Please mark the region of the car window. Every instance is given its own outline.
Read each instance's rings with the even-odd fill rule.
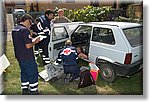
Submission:
[[[129,42],[132,47],[135,47],[143,44],[143,28],[141,25],[140,27],[136,27],[123,29],[123,31]]]
[[[89,41],[91,36],[92,26],[81,25],[77,27],[77,28],[72,35],[71,39],[74,45],[75,44],[81,44],[88,43],[88,41]]]
[[[93,31],[92,40],[93,41],[107,44],[114,45],[115,43],[115,41],[113,33],[111,29],[106,28],[94,27]]]
[[[54,41],[67,38],[69,37],[67,32],[65,28],[66,27],[55,27],[53,30],[52,37],[52,41]]]
[[[78,29],[74,32],[77,33],[91,33],[92,27],[90,26],[81,25],[83,26],[79,26]]]

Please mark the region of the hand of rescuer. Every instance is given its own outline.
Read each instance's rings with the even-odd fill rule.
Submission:
[[[29,49],[33,47],[34,45],[40,41],[40,37],[39,37],[37,38],[36,38],[34,42],[27,44],[26,43],[26,48]]]
[[[34,42],[34,44],[38,43],[40,41],[40,37],[38,37]]]

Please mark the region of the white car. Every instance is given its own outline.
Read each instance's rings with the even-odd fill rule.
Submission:
[[[143,58],[143,29],[142,25],[136,23],[120,22],[92,22],[88,23],[79,23],[75,30],[70,34],[70,38],[72,41],[74,46],[81,46],[84,50],[86,55],[87,54],[88,55],[88,59],[92,62],[94,62],[100,69],[100,74],[103,80],[107,81],[108,82],[113,82],[116,78],[118,76],[129,76],[142,68]],[[57,56],[60,49],[64,46],[64,42],[68,39],[69,39],[69,35],[67,31],[65,26],[54,26],[54,28],[52,28],[51,34],[51,38],[49,46],[49,50],[50,58],[54,60]]]
[[[14,14],[25,14],[25,13],[24,9],[14,9]]]

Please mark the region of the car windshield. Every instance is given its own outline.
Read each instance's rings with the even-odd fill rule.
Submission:
[[[123,31],[129,42],[132,47],[135,47],[143,44],[143,27],[141,26],[137,27],[135,27],[123,29]]]

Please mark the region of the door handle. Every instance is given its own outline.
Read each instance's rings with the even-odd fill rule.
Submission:
[[[138,55],[134,55],[134,57],[138,57]]]

